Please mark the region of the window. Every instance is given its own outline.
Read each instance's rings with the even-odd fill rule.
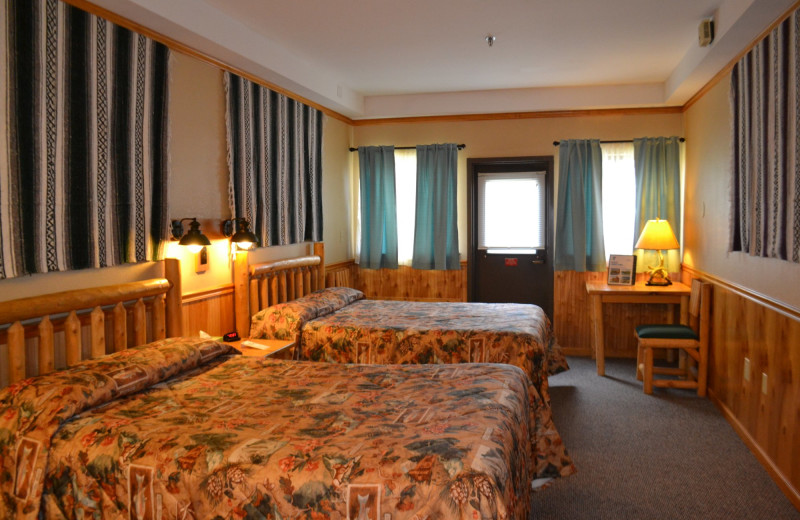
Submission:
[[[395,167],[395,181],[398,246],[398,265],[411,266],[412,260],[415,224],[416,188],[416,149],[411,149],[394,150]],[[357,195],[357,204],[355,214],[356,229],[354,242],[356,250],[355,257],[360,258],[360,236],[361,232],[360,209],[361,204],[358,186],[354,185],[354,191]]]
[[[610,254],[632,254],[634,241],[635,199],[636,201],[635,186],[634,151],[633,143],[602,143],[601,148],[603,156],[602,195],[604,247],[607,261]]]
[[[416,149],[396,149],[394,153],[395,163],[395,181],[397,212],[398,250],[398,261],[399,265],[411,266],[412,261],[415,227],[416,185]]]
[[[478,175],[478,248],[487,250],[487,252],[533,254],[532,250],[545,248],[545,172],[515,172],[513,173],[482,173]],[[523,226],[518,226],[514,223],[527,223]]]

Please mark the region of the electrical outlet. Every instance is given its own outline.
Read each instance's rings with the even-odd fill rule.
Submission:
[[[762,394],[766,395],[768,394],[767,375],[766,373],[762,373],[762,383],[761,388]]]
[[[744,364],[743,377],[744,381],[750,381],[750,375],[751,371],[750,362],[749,358],[745,357],[744,360]]]

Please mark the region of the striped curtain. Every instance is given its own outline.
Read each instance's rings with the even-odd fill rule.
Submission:
[[[734,66],[731,78],[732,134],[732,152],[731,229],[730,250],[745,252],[754,256],[768,257],[800,262],[800,14],[796,11],[760,42]]]
[[[230,73],[224,75],[226,94],[226,115],[229,176],[229,203],[232,216],[245,218],[252,224],[254,233],[259,237],[262,246],[291,244],[306,241],[322,241],[322,197],[321,190],[322,168],[322,112]]]
[[[3,61],[0,73],[0,207],[0,279],[34,273],[100,267],[162,258],[168,231],[167,196],[167,97],[168,48],[57,0],[4,1],[0,7],[0,53]]]

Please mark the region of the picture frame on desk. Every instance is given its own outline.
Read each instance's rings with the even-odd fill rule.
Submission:
[[[607,285],[634,285],[636,277],[636,263],[637,257],[634,255],[616,255],[612,254],[609,258],[608,264]]]

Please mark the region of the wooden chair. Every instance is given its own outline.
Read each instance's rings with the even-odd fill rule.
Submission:
[[[674,324],[641,325],[636,327],[635,334],[638,342],[637,357],[637,379],[644,382],[644,393],[652,394],[653,386],[672,388],[696,388],[699,396],[706,396],[707,380],[711,298],[713,286],[695,279],[692,283],[689,305],[689,313],[690,325]],[[654,367],[654,349],[680,349],[680,359],[678,368]],[[654,379],[655,374],[678,376],[678,379]],[[687,355],[694,363],[688,362]],[[696,362],[696,375],[693,369]]]

